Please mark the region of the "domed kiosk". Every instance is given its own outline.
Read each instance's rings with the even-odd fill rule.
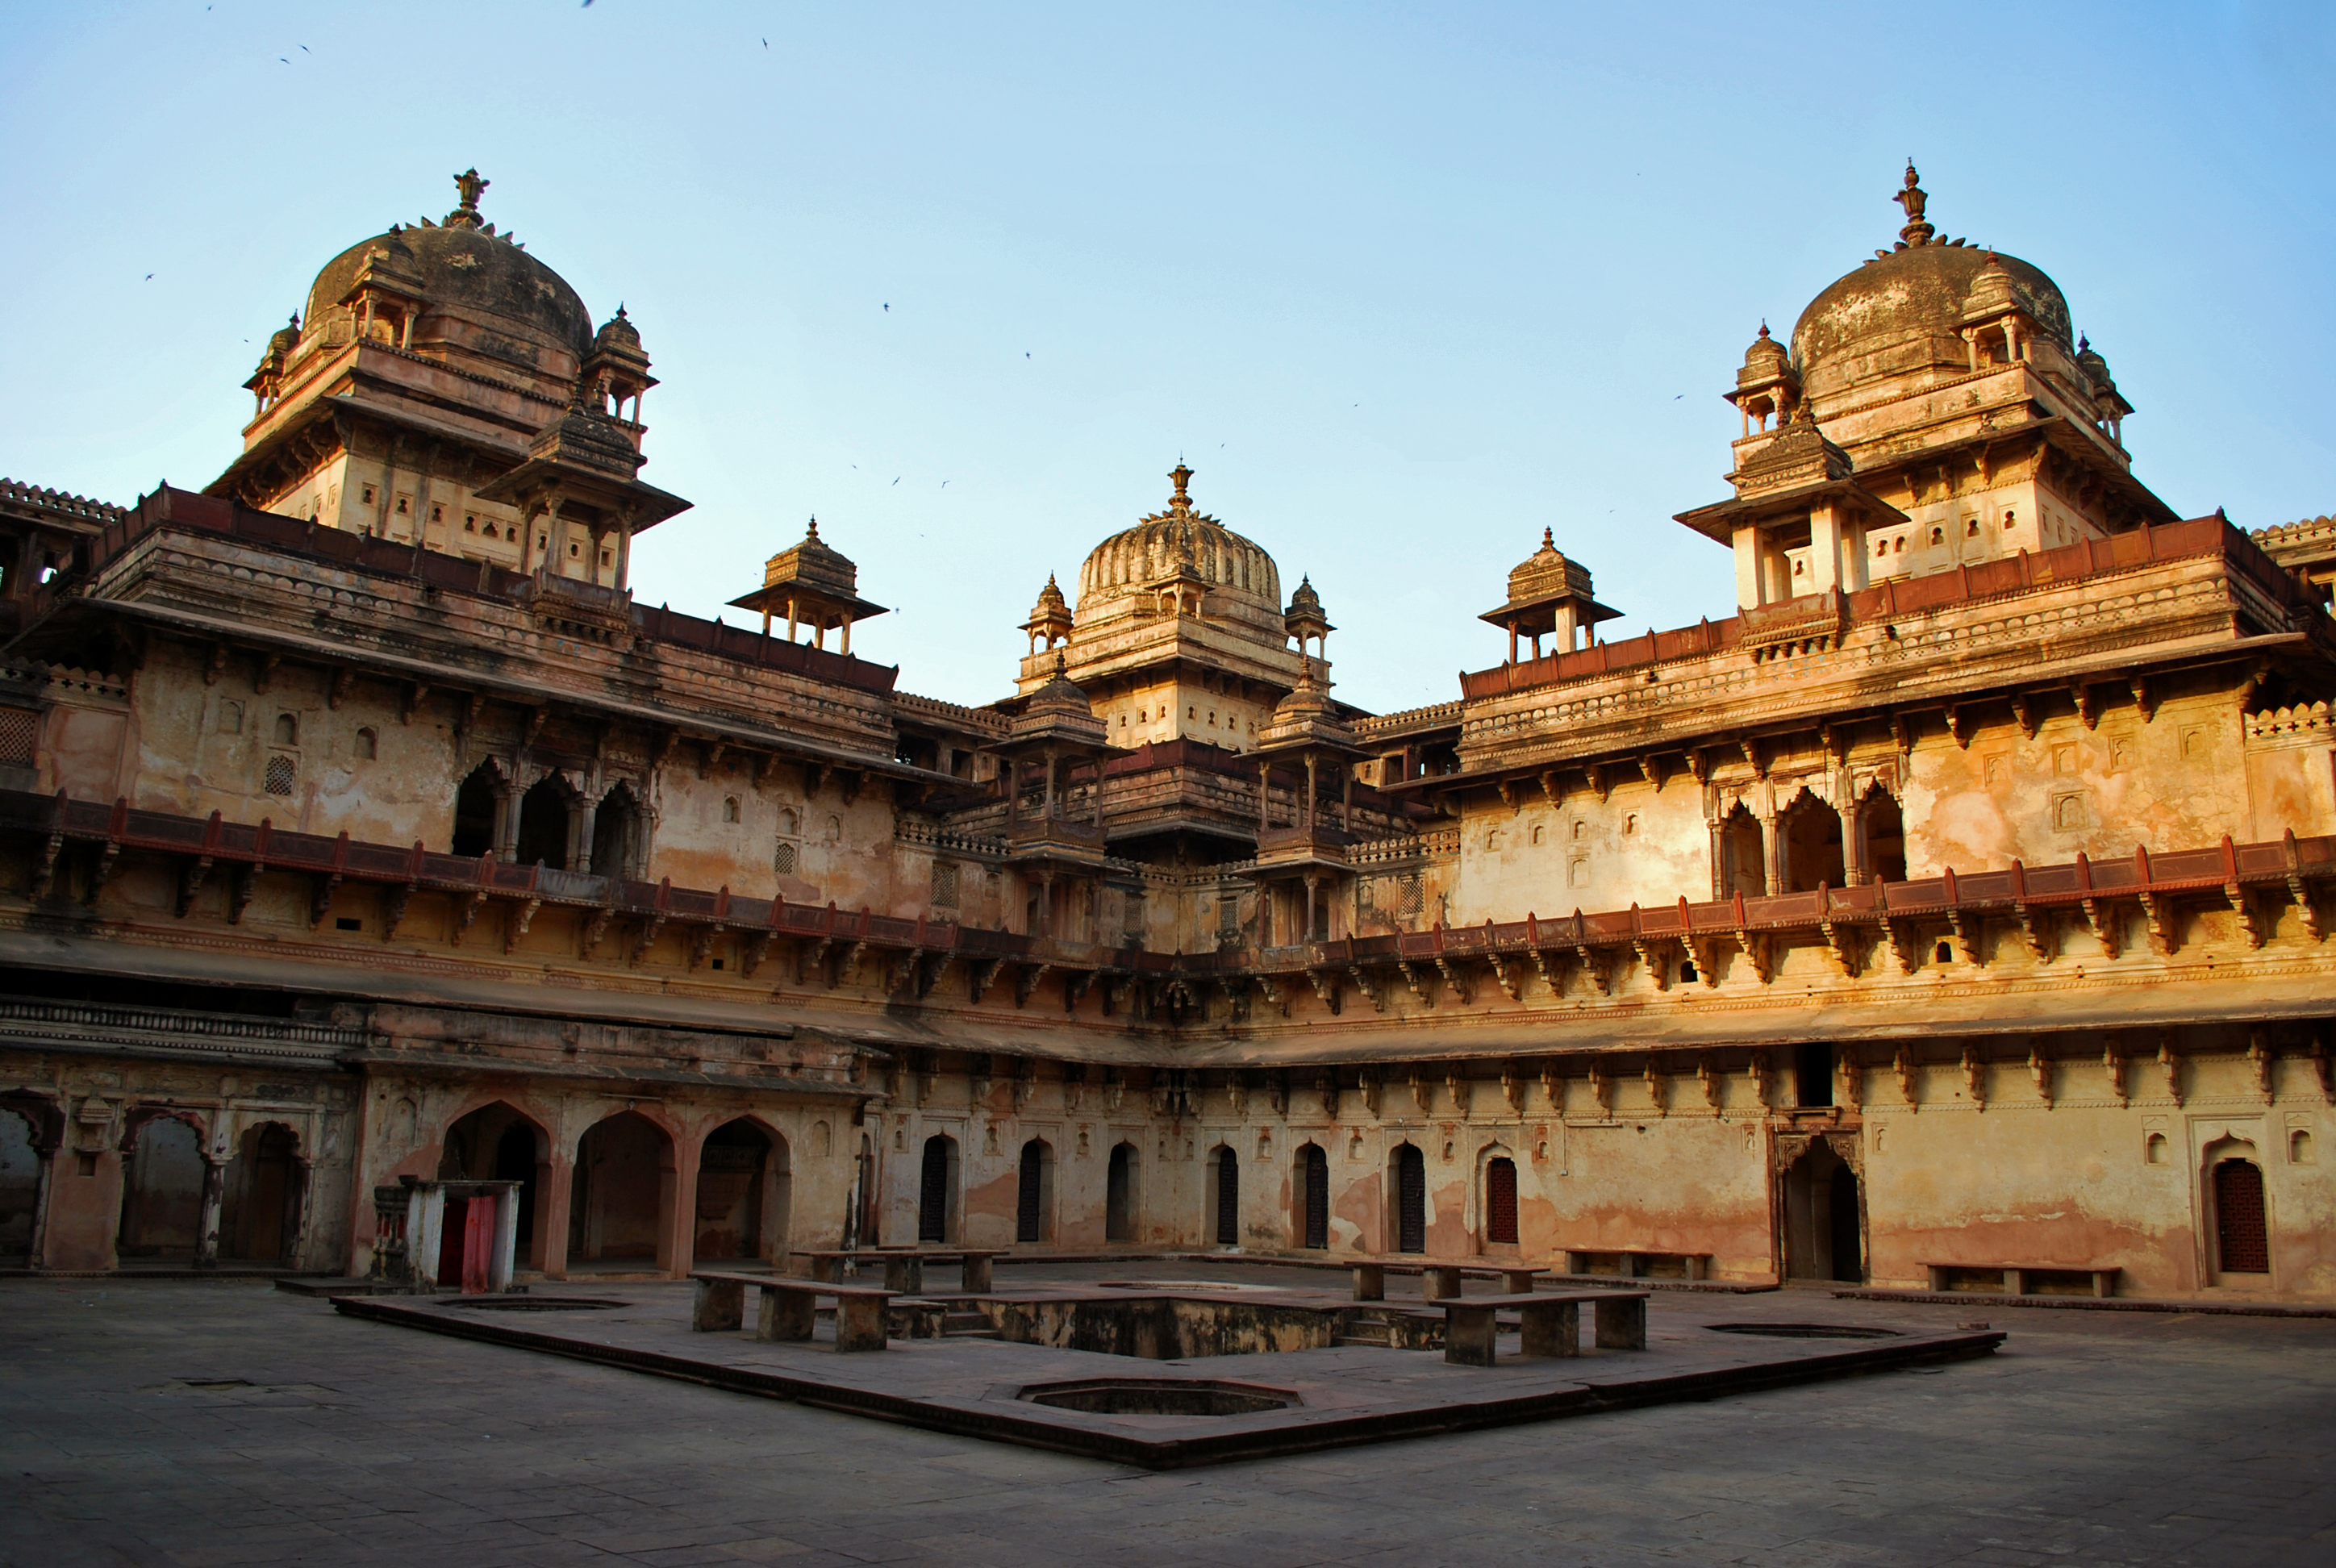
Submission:
[[[1821,644],[1839,624],[1839,597],[1888,578],[1921,576],[2078,542],[2175,518],[2173,511],[2131,475],[2121,421],[2130,412],[2098,355],[2075,338],[2068,299],[2049,275],[2026,260],[1940,234],[1926,214],[1929,197],[1911,162],[1893,198],[1905,213],[1896,241],[1819,292],[1795,322],[1789,351],[1762,325],[1726,395],[1740,413],[1730,500],[1679,515],[1679,521],[1735,550],[1739,609],[1756,618],[1749,640]]]
[[[583,300],[560,275],[480,212],[487,181],[473,169],[455,177],[459,204],[441,220],[394,225],[340,252],[316,275],[302,314],[273,336],[247,386],[257,402],[241,455],[207,492],[313,523],[408,542],[498,566],[621,589],[628,575],[629,538],[689,504],[641,482],[641,397],[655,384],[638,331],[622,307],[596,331]]]

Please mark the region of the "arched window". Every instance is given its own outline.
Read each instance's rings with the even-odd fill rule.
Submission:
[[[354,747],[355,756],[359,760],[368,761],[376,760],[378,750],[377,732],[369,727],[362,727],[356,732]]]
[[[516,860],[521,865],[540,863],[551,870],[567,870],[570,823],[570,794],[557,775],[548,775],[530,788],[521,799]]]
[[[1051,1146],[1040,1138],[1027,1141],[1020,1153],[1017,1200],[1017,1242],[1030,1243],[1046,1241],[1050,1231],[1053,1164]]]
[[[920,1242],[949,1243],[956,1228],[959,1156],[954,1139],[936,1134],[927,1139],[922,1151],[919,1202],[918,1238]]]
[[[1136,1240],[1138,1205],[1136,1147],[1128,1142],[1120,1142],[1110,1152],[1107,1173],[1105,1241],[1125,1242]]]
[[[280,713],[275,722],[273,735],[274,743],[280,745],[297,745],[298,742],[298,721],[297,716],[289,713]]]
[[[462,781],[456,794],[452,852],[457,856],[473,857],[492,852],[495,848],[499,813],[498,776],[491,764],[482,763]]]
[[[1212,1153],[1209,1171],[1213,1215],[1212,1237],[1218,1245],[1238,1246],[1241,1239],[1240,1222],[1238,1156],[1231,1145],[1222,1145]]]

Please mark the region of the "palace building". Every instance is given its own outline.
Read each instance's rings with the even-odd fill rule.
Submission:
[[[647,481],[647,340],[621,307],[600,323],[553,269],[484,219],[475,171],[443,221],[394,225],[335,256],[258,363],[241,452],[200,491],[162,487],[123,508],[8,482],[0,502],[0,1256],[51,1271],[244,1265],[367,1275],[404,1250],[405,1182],[514,1182],[517,1266],[550,1280],[919,1240],[1051,1253],[1141,1250],[1519,1258],[1585,1272],[2193,1296],[2336,1297],[2336,949],[2335,528],[2325,518],[2248,534],[2219,515],[2185,519],[2134,475],[2125,397],[2044,270],[1937,232],[1910,167],[1897,238],[1818,293],[1785,339],[1763,326],[1720,392],[1741,414],[1728,487],[1676,519],[1735,560],[1734,614],[1610,641],[1590,570],[1535,520],[1452,701],[1381,715],[1333,695],[1330,605],[1215,516],[1182,464],[1163,503],[1046,576],[996,702],[970,708],[913,695],[852,648],[864,600],[846,522],[781,544],[734,626],[634,602],[632,559],[692,529],[687,501]]]

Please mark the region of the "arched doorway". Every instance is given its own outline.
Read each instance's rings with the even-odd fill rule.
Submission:
[[[1740,802],[1720,823],[1718,837],[1718,873],[1717,896],[1724,900],[1740,892],[1748,898],[1766,894],[1765,844],[1761,823]]]
[[[1786,891],[1813,891],[1821,884],[1836,889],[1844,885],[1845,863],[1841,815],[1831,803],[1805,790],[1779,819],[1781,872]]]
[[[1108,1158],[1105,1241],[1120,1243],[1136,1240],[1137,1191],[1137,1151],[1132,1144],[1124,1141],[1113,1146]]]
[[[270,1262],[288,1261],[296,1245],[300,1198],[297,1136],[289,1127],[271,1121],[248,1130],[239,1140],[236,1154],[226,1174],[223,1196],[222,1237],[225,1255],[238,1260]]]
[[[1238,1156],[1231,1146],[1221,1144],[1211,1150],[1208,1159],[1206,1203],[1211,1222],[1210,1233],[1215,1244],[1222,1246],[1239,1246],[1241,1239]]]
[[[1815,1139],[1787,1166],[1783,1178],[1783,1238],[1787,1279],[1857,1282],[1864,1280],[1862,1204],[1857,1173],[1825,1139]]]
[[[538,781],[521,796],[515,859],[521,866],[540,863],[550,870],[568,869],[574,794],[565,780],[554,773]]]
[[[1327,1156],[1322,1148],[1309,1142],[1297,1150],[1296,1162],[1299,1246],[1319,1251],[1329,1247],[1329,1176]]]
[[[594,814],[589,869],[594,874],[621,880],[634,877],[640,838],[639,830],[640,810],[638,800],[628,784],[619,782],[602,797]]]
[[[194,1127],[175,1116],[162,1116],[145,1122],[136,1133],[125,1177],[117,1252],[122,1259],[192,1260],[200,1242],[205,1173],[199,1135]]]
[[[785,1146],[752,1121],[739,1117],[714,1130],[701,1147],[696,1194],[694,1257],[702,1260],[774,1259],[784,1251],[787,1183]]]
[[[541,1221],[551,1153],[550,1138],[535,1122],[504,1101],[496,1101],[471,1111],[447,1127],[437,1174],[440,1180],[508,1180],[519,1182],[513,1259],[520,1266],[541,1268],[544,1251]]]
[[[1864,842],[1862,862],[1865,881],[1903,881],[1907,874],[1903,812],[1897,800],[1877,783],[1869,788],[1859,812],[1859,827]]]
[[[0,1107],[0,1257],[23,1260],[30,1257],[39,1203],[41,1160],[30,1120],[15,1111]]]
[[[1484,1193],[1484,1238],[1485,1245],[1513,1247],[1518,1244],[1518,1204],[1517,1173],[1514,1160],[1504,1155],[1496,1155],[1486,1161]]]
[[[1027,1140],[1020,1152],[1017,1175],[1016,1241],[1019,1243],[1035,1243],[1049,1239],[1052,1230],[1052,1190],[1054,1160],[1051,1145],[1042,1139]]]
[[[944,1135],[934,1135],[927,1138],[922,1150],[918,1209],[918,1240],[923,1243],[951,1244],[956,1241],[959,1212],[959,1150],[955,1140]]]
[[[1426,1251],[1426,1179],[1424,1154],[1416,1145],[1406,1142],[1392,1151],[1389,1161],[1389,1183],[1395,1195],[1393,1251],[1418,1254]]]
[[[482,762],[459,785],[455,799],[452,852],[457,856],[476,857],[494,852],[497,846],[504,782],[493,762]]]
[[[2212,1171],[2216,1264],[2219,1274],[2267,1276],[2270,1272],[2267,1212],[2262,1168],[2248,1158],[2226,1157],[2216,1161]]]
[[[661,1267],[668,1254],[663,1217],[670,1211],[674,1174],[671,1140],[659,1126],[636,1112],[623,1112],[597,1124],[579,1139],[573,1180],[569,1242],[569,1260],[586,1263],[656,1261]]]

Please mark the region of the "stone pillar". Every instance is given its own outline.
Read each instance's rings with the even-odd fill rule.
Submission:
[[[316,1174],[314,1155],[301,1153],[295,1159],[295,1178],[297,1183],[295,1195],[293,1224],[282,1261],[295,1270],[305,1267],[310,1255],[310,1232],[314,1219]]]
[[[1318,760],[1309,753],[1304,759],[1306,782],[1305,792],[1299,820],[1299,826],[1310,831],[1314,824],[1318,783]]]
[[[1270,762],[1261,762],[1259,765],[1260,784],[1259,815],[1258,826],[1261,833],[1270,827],[1270,798],[1271,766]]]
[[[571,1219],[574,1170],[572,1156],[563,1157],[555,1152],[552,1159],[538,1165],[540,1187],[534,1243],[537,1264],[548,1279],[558,1281],[568,1278],[568,1240]]]
[[[1839,810],[1844,856],[1844,882],[1852,886],[1860,885],[1871,880],[1867,846],[1863,830],[1864,811],[1861,801],[1852,800]]]
[[[1839,511],[1834,505],[1826,504],[1815,508],[1810,515],[1811,549],[1808,592],[1820,593],[1841,586],[1842,527]]]
[[[674,1178],[671,1186],[669,1257],[660,1257],[660,1265],[676,1278],[685,1278],[694,1264],[696,1218],[696,1195],[700,1166],[700,1139],[694,1135],[678,1134],[674,1140]]]
[[[520,813],[520,793],[514,783],[501,780],[496,785],[496,820],[494,832],[497,859],[507,863],[515,860]]]
[[[1301,940],[1310,943],[1316,940],[1317,895],[1319,879],[1318,874],[1309,872],[1303,878],[1305,891],[1305,920]]]
[[[1786,856],[1781,839],[1778,815],[1772,810],[1763,813],[1759,819],[1762,833],[1764,855],[1763,869],[1765,892],[1772,896],[1783,890]]]
[[[223,1207],[225,1160],[213,1157],[209,1150],[204,1154],[204,1173],[196,1254],[193,1266],[201,1271],[217,1268]]]
[[[585,873],[592,873],[591,853],[596,836],[598,803],[580,798],[571,811],[572,838],[569,862],[571,869]]]
[[[1725,819],[1713,819],[1708,824],[1709,834],[1712,897],[1715,901],[1725,901],[1729,895],[1725,825]]]
[[[1741,609],[1757,608],[1765,602],[1765,578],[1762,568],[1761,543],[1757,529],[1750,524],[1735,528],[1732,538],[1738,603]]]

